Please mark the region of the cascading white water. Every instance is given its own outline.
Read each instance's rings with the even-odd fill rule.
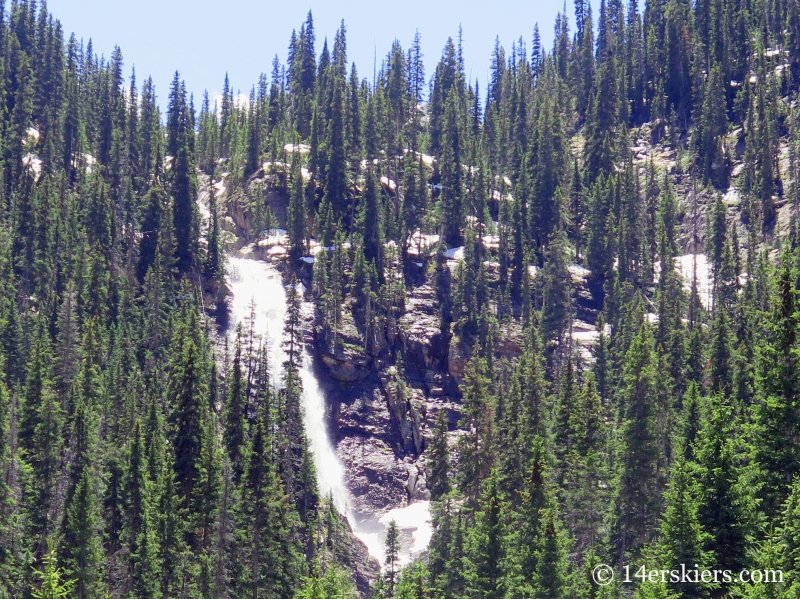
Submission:
[[[228,281],[233,297],[231,304],[232,328],[238,323],[244,323],[251,313],[251,302],[254,313],[254,328],[268,346],[270,365],[276,385],[280,382],[280,369],[285,357],[282,345],[282,336],[287,307],[285,289],[279,272],[269,263],[229,256],[227,261]],[[310,355],[305,350],[303,364],[300,372],[303,385],[304,422],[317,473],[319,490],[323,495],[332,494],[335,505],[347,518],[353,526],[353,520],[349,507],[349,494],[345,484],[343,467],[331,443],[326,429],[324,400],[312,368]]]
[[[411,532],[411,542],[401,546],[400,565],[404,565],[426,548],[431,536],[429,502],[421,502],[389,511],[380,518],[357,519],[350,506],[350,494],[345,483],[344,469],[329,436],[325,421],[325,401],[312,367],[312,357],[304,350],[303,364],[300,373],[303,385],[304,422],[317,473],[319,492],[325,495],[330,493],[337,508],[348,520],[353,531],[366,545],[371,555],[383,561],[385,530],[391,520],[395,520],[400,528]],[[227,281],[233,297],[230,305],[233,329],[237,323],[245,323],[253,309],[255,333],[261,335],[269,350],[269,359],[276,386],[280,383],[279,371],[285,357],[282,345],[283,326],[287,309],[286,294],[280,272],[268,262],[228,256],[227,263]]]

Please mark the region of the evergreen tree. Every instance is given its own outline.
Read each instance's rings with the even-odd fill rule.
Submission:
[[[498,487],[496,471],[492,472],[482,486],[479,511],[476,516],[476,523],[469,537],[466,564],[467,596],[485,599],[503,597],[505,593],[503,573],[504,547],[503,501]]]
[[[618,491],[614,503],[614,525],[612,534],[617,561],[623,562],[626,555],[635,555],[651,539],[653,523],[659,512],[661,480],[660,471],[660,460],[656,440],[656,415],[653,403],[656,376],[652,334],[647,323],[642,323],[627,352],[623,374],[624,388],[622,399],[623,420],[620,427],[619,454],[617,460],[619,471]]]
[[[397,584],[399,580],[399,552],[400,548],[399,541],[399,529],[395,520],[391,520],[387,529],[385,545],[386,549],[386,553],[384,563],[384,568],[385,576],[384,580],[386,597],[390,599],[394,597]]]
[[[796,353],[798,318],[796,291],[794,283],[796,276],[791,266],[789,256],[785,253],[781,258],[781,264],[772,301],[772,309],[767,325],[767,333],[759,351],[759,387],[762,395],[755,409],[757,431],[756,456],[763,472],[764,485],[762,489],[765,513],[775,513],[788,495],[788,485],[800,462],[795,445],[788,440],[795,438],[795,431],[798,424],[792,407],[796,401],[797,361]]]
[[[428,473],[426,484],[430,490],[431,500],[435,501],[448,495],[451,490],[450,469],[450,454],[448,446],[448,426],[446,410],[442,409],[437,413],[436,424],[429,446],[429,456],[427,465]]]

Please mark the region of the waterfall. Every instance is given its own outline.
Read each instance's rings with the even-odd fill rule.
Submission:
[[[302,402],[304,410],[304,423],[317,474],[319,492],[324,495],[331,495],[338,510],[346,516],[354,533],[367,547],[371,555],[383,562],[385,530],[391,520],[395,520],[400,528],[411,533],[401,544],[400,564],[404,565],[427,547],[431,534],[429,502],[425,501],[392,510],[380,517],[357,518],[350,506],[350,494],[345,482],[344,468],[328,433],[325,420],[325,401],[313,368],[311,355],[305,348],[300,376],[303,384]],[[286,293],[280,272],[270,263],[228,255],[227,261],[227,282],[232,293],[231,310],[231,325],[244,324],[253,311],[255,333],[261,335],[263,342],[267,344],[270,365],[276,387],[280,384],[280,369],[285,357],[282,345],[283,329],[286,312]]]
[[[227,260],[228,283],[232,292],[231,310],[232,326],[244,322],[251,314],[251,303],[254,311],[254,329],[268,346],[269,361],[275,384],[279,385],[281,366],[285,359],[282,343],[284,321],[286,314],[286,292],[279,271],[269,263],[229,256]],[[304,422],[317,473],[319,491],[323,495],[331,494],[338,510],[345,515],[353,526],[354,520],[349,507],[349,495],[345,482],[343,466],[339,460],[326,429],[324,399],[312,369],[311,355],[305,349],[300,373],[303,385],[302,401],[304,409]]]

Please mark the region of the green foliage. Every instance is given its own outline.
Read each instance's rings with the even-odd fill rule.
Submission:
[[[398,463],[424,464],[424,476],[407,482],[410,497],[429,489],[434,532],[427,557],[400,571],[401,534],[390,528],[387,569],[373,587],[374,596],[406,599],[612,597],[797,596],[798,402],[797,208],[800,204],[797,108],[800,12],[795,1],[601,1],[596,21],[586,0],[575,0],[575,16],[559,14],[549,49],[536,24],[530,53],[523,39],[492,51],[487,90],[468,80],[461,37],[448,40],[428,83],[419,33],[407,50],[396,40],[369,80],[348,64],[345,24],[318,55],[312,13],[291,36],[286,64],[277,55],[243,102],[227,75],[218,106],[205,93],[198,113],[178,73],[169,87],[163,120],[152,80],[125,79],[120,49],[100,54],[64,32],[41,2],[0,3],[0,448],[0,595],[14,597],[354,597],[352,543],[334,508],[320,497],[303,411],[307,332],[326,360],[376,371],[360,384],[343,381],[330,422],[373,417],[385,390],[392,393],[391,426],[379,428]],[[230,357],[224,349],[225,244],[261,249],[263,229],[287,230],[285,364],[270,366],[254,331],[238,330]],[[643,585],[600,588],[589,579],[597,563],[627,564],[639,559],[740,568],[784,568],[786,585],[769,587]],[[705,250],[714,282],[684,280],[672,265]],[[313,325],[305,323],[301,293],[313,247]],[[358,396],[365,385],[377,391],[369,402]]]
[[[39,580],[39,586],[32,589],[32,596],[36,599],[60,599],[69,597],[72,591],[74,584],[74,580],[64,580],[65,574],[63,570],[57,566],[57,557],[51,543],[49,551],[42,558],[44,570],[35,570],[35,574]]]

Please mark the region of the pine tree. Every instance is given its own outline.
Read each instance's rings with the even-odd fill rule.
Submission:
[[[124,482],[125,512],[123,536],[130,551],[133,585],[136,595],[142,597],[156,597],[158,588],[158,571],[155,563],[156,551],[154,532],[152,524],[152,483],[148,476],[145,451],[138,421],[134,425],[133,438],[130,448],[128,466]]]
[[[441,192],[440,197],[441,227],[441,233],[449,247],[456,247],[461,245],[464,213],[463,204],[463,181],[461,164],[462,160],[462,143],[458,124],[460,119],[460,99],[457,88],[453,86],[449,92],[445,105],[442,155],[441,160]]]
[[[32,596],[36,599],[62,599],[70,596],[73,590],[75,584],[75,580],[61,580],[66,577],[64,570],[58,567],[58,561],[56,552],[51,543],[49,551],[42,558],[44,570],[36,570],[35,573],[39,580],[39,588],[34,587],[31,591]]]
[[[484,482],[481,489],[480,508],[476,516],[475,526],[469,536],[466,564],[467,596],[483,599],[499,598],[504,596],[505,591],[503,581],[504,542],[503,501],[499,491],[496,471],[494,471]]]
[[[538,565],[534,580],[535,596],[539,599],[559,599],[571,596],[568,574],[566,540],[560,529],[554,508],[550,508],[544,511],[541,528],[543,538],[540,542],[541,546],[538,561]]]
[[[171,406],[170,422],[173,428],[174,467],[180,495],[185,508],[189,508],[192,493],[200,475],[199,468],[203,432],[204,416],[208,389],[203,358],[195,340],[195,316],[190,312],[188,322],[180,323],[177,327],[172,343],[173,358],[169,367],[169,379],[167,393]]]
[[[705,548],[721,568],[736,571],[745,566],[750,545],[751,523],[750,519],[753,512],[753,499],[743,486],[746,482],[736,455],[736,450],[732,436],[731,410],[716,396],[711,414],[701,432],[697,451],[699,496],[698,519],[708,537]]]
[[[101,565],[103,556],[98,527],[98,506],[91,473],[87,467],[82,473],[67,511],[63,543],[65,547],[64,560],[67,569],[74,578],[76,596],[83,598],[95,596],[102,591]]]
[[[292,190],[289,203],[287,217],[287,230],[291,245],[291,253],[294,260],[298,260],[306,245],[307,221],[306,207],[302,174],[296,166],[293,174],[292,185]]]
[[[796,353],[798,318],[796,291],[794,283],[797,277],[791,265],[789,256],[784,253],[781,258],[781,264],[772,301],[772,312],[767,323],[767,334],[759,350],[758,386],[761,396],[759,403],[754,407],[757,429],[756,456],[763,472],[764,512],[772,514],[776,513],[788,494],[788,484],[800,465],[800,457],[794,444],[789,440],[795,438],[798,424],[793,408],[798,392],[796,385],[798,367]]]
[[[226,402],[224,440],[234,471],[234,477],[237,482],[244,470],[244,460],[243,451],[247,433],[246,422],[246,415],[248,400],[248,385],[245,377],[242,352],[242,328],[240,322],[236,330],[236,338],[233,362],[228,384],[229,394]]]
[[[459,467],[457,475],[459,490],[474,504],[479,498],[481,482],[490,474],[492,466],[492,440],[493,436],[492,413],[492,403],[489,390],[489,380],[486,375],[486,361],[475,353],[470,359],[465,369],[464,380],[463,417],[460,424],[468,433],[459,438]]]
[[[714,64],[711,69],[706,82],[703,102],[700,115],[696,120],[699,124],[693,142],[698,154],[703,157],[701,165],[702,173],[716,184],[722,186],[726,180],[726,167],[724,160],[722,144],[722,137],[726,132],[727,126],[726,101],[723,82],[723,74],[719,64]]]
[[[572,283],[570,274],[567,267],[567,242],[566,235],[562,232],[558,232],[548,248],[547,257],[542,274],[542,293],[543,301],[541,325],[543,339],[556,339],[560,344],[571,316],[572,307],[571,288]]]
[[[612,534],[615,548],[616,559],[622,562],[627,555],[635,555],[651,538],[653,525],[659,512],[661,480],[660,473],[660,460],[656,440],[655,407],[652,402],[655,395],[655,360],[652,335],[647,324],[643,322],[626,355],[623,375],[624,389],[622,398],[623,420],[621,424],[618,464],[619,472],[618,491],[614,503],[614,525]]]
[[[394,597],[400,574],[398,561],[400,557],[399,528],[395,520],[391,520],[387,528],[385,544],[386,552],[384,563],[384,572],[386,589],[385,592],[387,598],[390,599]]]
[[[431,501],[436,501],[448,495],[451,490],[450,471],[450,453],[448,447],[448,428],[447,413],[445,409],[441,409],[437,414],[435,427],[429,445],[429,455],[426,467],[428,472],[426,483],[430,491]]]
[[[185,86],[176,71],[170,91],[167,124],[167,156],[172,156],[171,181],[171,193],[173,201],[173,223],[176,241],[175,258],[178,269],[184,273],[196,267],[195,261],[199,234],[199,220],[196,203],[197,185],[195,169],[193,116],[187,103]]]
[[[300,571],[301,549],[294,531],[297,525],[294,521],[292,507],[274,467],[274,439],[269,435],[266,418],[269,407],[264,405],[258,414],[249,454],[249,463],[244,481],[244,531],[249,540],[247,553],[249,574],[247,583],[254,596],[264,593],[284,593],[295,586]]]
[[[683,565],[708,563],[709,556],[706,550],[708,543],[708,533],[704,531],[699,520],[699,509],[696,486],[693,480],[693,464],[679,457],[672,467],[671,481],[665,495],[665,507],[659,528],[660,538],[657,544],[657,551],[665,569],[679,569]],[[704,584],[682,585],[669,580],[669,586],[672,591],[688,597],[709,597],[709,588]]]

